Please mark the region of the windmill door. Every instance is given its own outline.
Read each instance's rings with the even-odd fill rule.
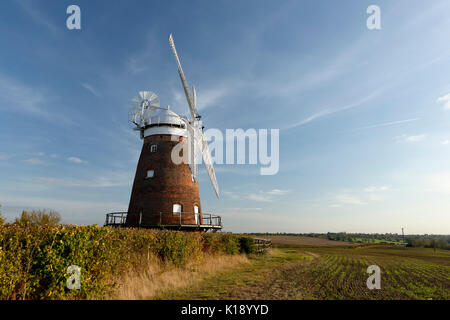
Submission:
[[[199,210],[198,206],[194,206],[195,223],[196,224],[200,223],[199,222]]]

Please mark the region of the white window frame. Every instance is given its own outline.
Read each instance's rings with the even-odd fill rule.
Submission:
[[[173,214],[181,214],[182,212],[182,205],[180,204],[173,204]]]
[[[156,145],[151,145],[151,149],[150,147],[152,153],[157,152],[157,145],[155,144]]]
[[[154,177],[154,172],[155,174],[154,170],[147,170],[147,174],[146,179],[150,179]],[[149,176],[149,173],[151,173],[151,176]]]
[[[199,207],[196,205],[194,205],[194,210],[195,224],[199,224]]]

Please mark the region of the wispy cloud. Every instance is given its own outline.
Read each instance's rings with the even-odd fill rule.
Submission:
[[[20,0],[15,1],[31,18],[34,22],[44,27],[54,34],[57,34],[61,32],[61,27],[56,26],[56,24],[52,23],[50,17],[40,10],[37,5],[38,1]],[[62,26],[66,26],[63,23]]]
[[[438,98],[436,101],[438,103],[442,103],[444,104],[444,108],[446,109],[450,109],[450,93],[448,94]]]
[[[32,165],[46,165],[47,163],[47,162],[41,159],[37,158],[30,158],[25,160],[24,161],[24,162]]]
[[[81,159],[77,157],[68,157],[67,160],[69,162],[79,164],[85,163],[86,161]]]
[[[32,180],[38,183],[44,185],[48,187],[77,187],[94,188],[99,187],[104,188],[109,187],[128,186],[130,182],[128,179],[114,179],[103,177],[96,178],[92,180],[65,178],[40,177],[39,177]]]
[[[49,98],[49,96],[44,88],[36,88],[6,75],[0,73],[0,109],[4,112],[9,112],[29,115],[38,117],[51,122],[55,123],[59,122],[67,124],[73,123],[73,121],[64,116],[59,113],[51,112],[49,108],[51,101],[54,97]]]
[[[90,92],[94,95],[98,97],[100,96],[100,95],[97,89],[96,89],[91,85],[87,83],[82,83],[82,87],[89,91]]]
[[[358,197],[354,195],[346,194],[340,194],[335,196],[335,201],[341,204],[359,205],[366,204],[363,200]]]
[[[363,190],[366,192],[372,193],[375,192],[380,192],[389,190],[389,187],[387,186],[370,186],[366,188]]]
[[[308,117],[301,121],[287,126],[281,129],[289,129],[302,126],[315,120],[329,115],[347,110],[353,108],[360,106],[377,96],[382,91],[381,89],[372,92],[366,96],[352,103],[337,107],[333,108],[327,108],[320,111]]]
[[[234,200],[248,200],[260,202],[271,202],[276,201],[278,197],[286,195],[290,193],[290,190],[273,189],[266,191],[259,190],[261,191],[251,193],[247,192],[248,193],[242,192],[236,192],[224,191],[223,194],[228,197]]]
[[[404,134],[400,136],[395,137],[398,142],[408,142],[412,143],[416,142],[420,142],[426,139],[426,134],[412,135],[406,135]]]
[[[381,127],[391,126],[401,124],[407,123],[415,121],[420,120],[420,118],[412,118],[410,119],[401,120],[382,123],[377,124],[359,128],[355,129],[356,130],[360,130],[376,128]]]

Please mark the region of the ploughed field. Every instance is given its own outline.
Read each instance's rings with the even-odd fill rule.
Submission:
[[[286,235],[276,239],[271,236],[272,242],[276,244],[283,240],[284,246],[276,245],[267,255],[250,257],[249,261],[236,268],[215,275],[191,287],[179,290],[167,291],[159,298],[178,299],[446,299],[450,299],[450,251],[390,246],[338,246],[330,247],[306,245],[295,246],[291,243],[300,239],[286,239]],[[381,289],[368,290],[366,283],[369,275],[366,271],[369,265],[378,265],[381,270]],[[311,238],[312,241],[322,240]]]
[[[271,240],[273,245],[282,245],[305,246],[322,246],[339,247],[349,246],[353,246],[357,245],[354,243],[339,241],[335,241],[319,238],[299,236],[272,235],[253,236],[256,238]]]

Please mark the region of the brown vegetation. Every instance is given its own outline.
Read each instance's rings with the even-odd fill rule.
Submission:
[[[163,264],[154,256],[148,257],[147,261],[138,268],[131,271],[124,276],[115,281],[119,284],[118,288],[110,297],[110,299],[123,299],[127,300],[146,299],[151,299],[158,295],[162,294],[166,291],[176,289],[181,289],[193,285],[202,281],[214,274],[225,271],[249,261],[245,255],[236,255],[232,256],[226,255],[213,255],[209,254],[204,256],[203,260],[199,263],[191,263],[182,268]]]
[[[335,241],[318,238],[298,236],[269,235],[258,235],[256,238],[271,240],[273,245],[294,246],[301,246],[324,247],[330,246],[334,247],[344,247],[355,246],[354,243],[339,241]]]

